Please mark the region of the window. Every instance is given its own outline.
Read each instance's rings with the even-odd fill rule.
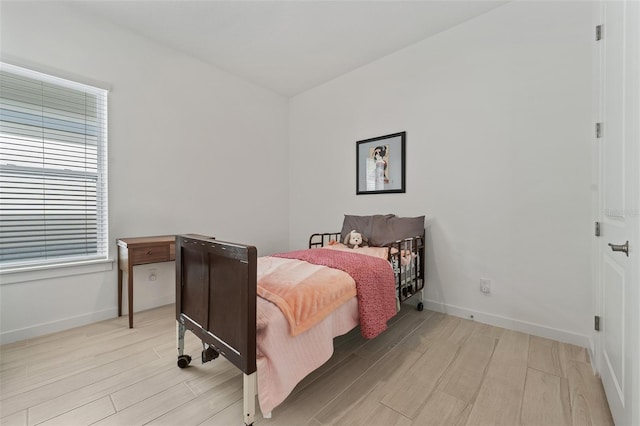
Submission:
[[[107,258],[108,252],[107,205],[107,91],[6,64],[0,62],[0,269],[46,264],[55,264]]]

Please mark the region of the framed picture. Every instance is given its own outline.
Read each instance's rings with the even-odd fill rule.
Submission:
[[[406,131],[383,136],[377,137],[356,142],[356,194],[405,193],[405,151]]]

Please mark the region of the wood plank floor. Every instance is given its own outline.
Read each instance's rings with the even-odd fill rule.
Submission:
[[[370,342],[362,338],[358,329],[336,339],[334,356],[323,366],[303,380],[285,402],[274,411],[272,419],[265,419],[257,412],[257,425],[562,425],[613,425],[600,380],[593,376],[586,349],[429,311],[418,312],[410,306],[404,306],[385,333]],[[0,347],[0,425],[239,425],[242,417],[242,377],[232,365],[222,358],[203,365],[198,361],[202,343],[188,332],[185,351],[195,357],[190,368],[180,370],[176,365],[176,333],[173,305],[136,314],[135,329],[127,329],[127,316]]]

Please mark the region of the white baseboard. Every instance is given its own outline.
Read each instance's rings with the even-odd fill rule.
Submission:
[[[505,317],[451,305],[445,304],[431,300],[425,300],[424,305],[427,309],[467,319],[472,319],[475,321],[537,336],[575,345],[582,347],[587,348],[591,351],[593,345],[589,336],[577,334],[566,330],[558,329]]]
[[[589,337],[564,330],[552,328],[536,324],[450,305],[430,300],[425,300],[424,304],[427,309],[467,319],[473,318],[473,320],[483,323],[522,332],[587,348],[590,354],[593,355],[593,342]],[[117,317],[117,308],[113,308],[64,319],[16,330],[0,333],[0,344],[5,344],[48,334],[112,318]],[[156,299],[136,308],[136,312],[170,304],[175,302],[174,297]],[[122,310],[127,310],[125,305]]]
[[[57,320],[20,329],[0,333],[0,344],[5,344],[58,332],[100,321],[117,317],[118,312],[117,308],[111,308],[100,311],[93,312],[74,317]],[[165,296],[146,301],[134,307],[134,313],[147,310],[166,305],[175,303],[175,295]],[[127,315],[128,306],[125,298],[122,305],[123,315]]]
[[[175,295],[173,294],[168,296],[162,297],[158,297],[151,300],[144,301],[143,303],[138,303],[134,301],[134,313],[151,309],[175,303]],[[126,300],[123,303],[123,314],[127,313],[128,306]]]
[[[118,313],[117,308],[111,308],[74,317],[59,320],[15,330],[0,333],[0,344],[5,344],[27,339],[66,330],[80,326],[116,317]]]

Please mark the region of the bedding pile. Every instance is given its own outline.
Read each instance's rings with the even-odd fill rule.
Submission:
[[[396,314],[396,307],[395,284],[393,271],[386,260],[356,253],[349,253],[340,251],[321,249],[302,250],[271,255],[275,257],[301,260],[316,265],[321,265],[346,272],[355,280],[357,292],[361,331],[362,336],[368,339],[374,338],[387,328],[387,321]],[[257,285],[260,287],[260,280]]]
[[[296,336],[306,331],[317,324],[343,303],[356,296],[356,285],[353,278],[344,271],[293,259],[280,258],[272,256],[258,257],[257,278],[257,294],[278,306],[289,323],[289,329],[291,336]]]

